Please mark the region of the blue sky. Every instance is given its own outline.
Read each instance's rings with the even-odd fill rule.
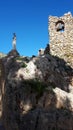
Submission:
[[[39,49],[41,48],[45,48],[47,43],[49,43],[48,30],[48,17],[49,15],[58,16],[62,16],[63,14],[69,12],[70,10],[73,15],[73,0],[1,0],[0,3],[0,52],[8,53],[12,48],[12,41],[13,33],[15,32],[17,36],[17,48],[18,52],[22,55],[27,56],[37,55]]]

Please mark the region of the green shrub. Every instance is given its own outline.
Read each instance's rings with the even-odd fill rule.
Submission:
[[[23,61],[21,65],[22,68],[26,68],[27,67],[27,63],[26,65]]]
[[[27,84],[31,87],[31,91],[37,93],[38,98],[39,97],[42,96],[44,92],[46,89],[47,85],[45,83],[41,82],[38,80],[28,80],[23,82],[25,83],[23,84]]]
[[[22,62],[23,58],[24,57],[16,57],[16,60],[21,60]]]

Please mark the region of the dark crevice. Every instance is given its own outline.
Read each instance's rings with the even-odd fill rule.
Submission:
[[[39,119],[40,115],[40,111],[38,111],[38,114],[36,119],[35,128],[34,130],[38,130]]]

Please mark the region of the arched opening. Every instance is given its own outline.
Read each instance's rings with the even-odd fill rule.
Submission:
[[[56,27],[56,31],[64,32],[65,26],[64,22],[60,20],[58,21],[57,21],[55,25]]]

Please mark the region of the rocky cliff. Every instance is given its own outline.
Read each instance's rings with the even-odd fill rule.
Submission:
[[[2,59],[3,65],[4,63],[5,73],[5,82],[4,89],[2,97],[2,110],[1,108],[2,116],[2,120],[6,130],[73,130],[73,80],[73,68],[69,65],[68,65],[66,61],[56,56],[52,56],[51,54],[45,54],[40,56],[32,57],[21,57],[17,51],[15,50],[16,51],[11,50],[13,51],[9,52],[7,56]]]

